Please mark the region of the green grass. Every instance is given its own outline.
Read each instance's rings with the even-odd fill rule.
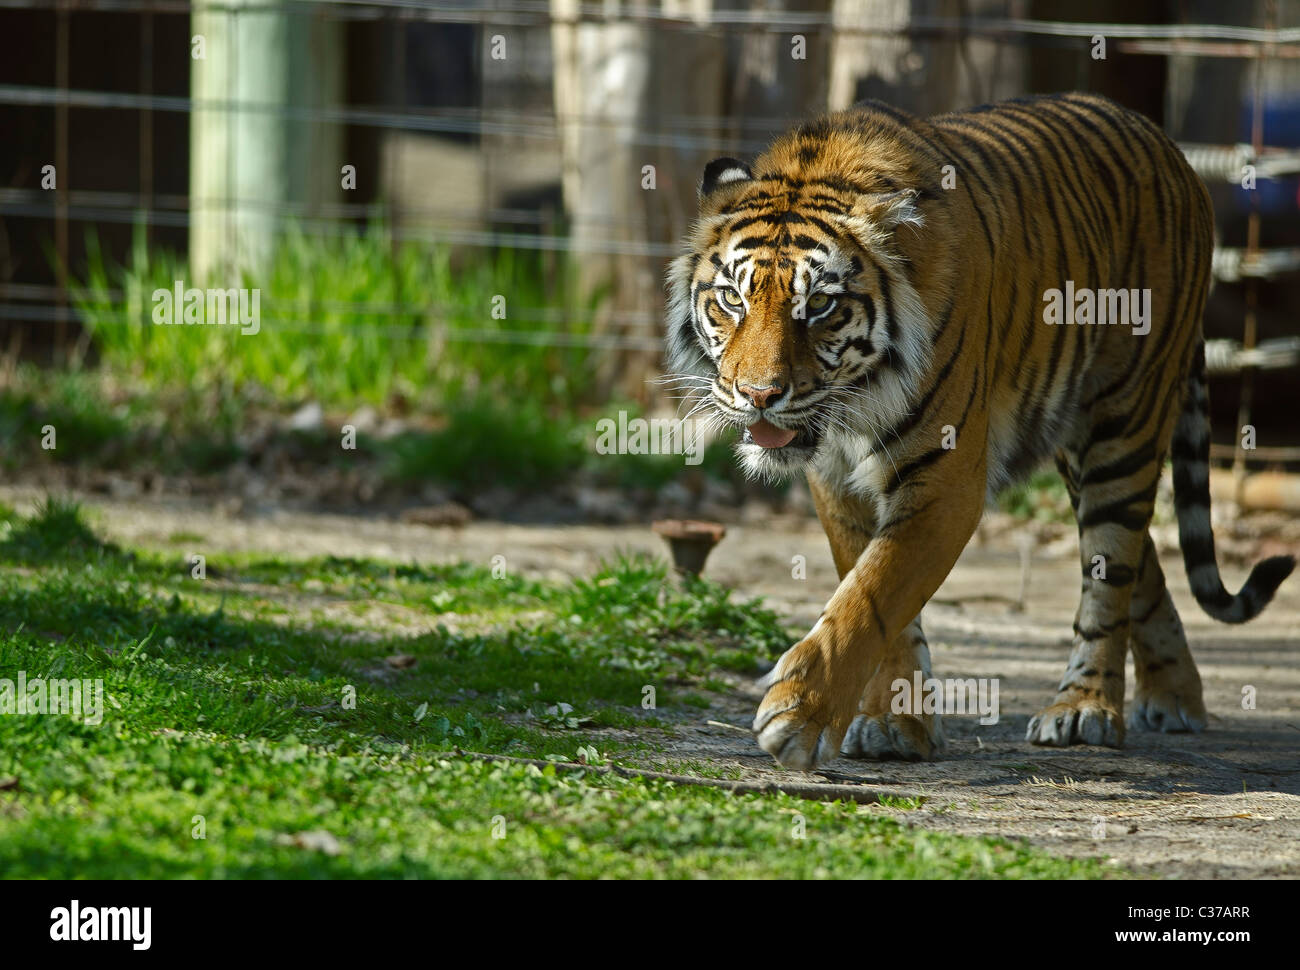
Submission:
[[[566,408],[590,398],[594,369],[589,349],[530,343],[545,328],[582,338],[600,295],[580,299],[570,266],[552,253],[501,248],[476,257],[454,257],[450,247],[395,239],[381,223],[359,232],[317,237],[292,228],[281,236],[266,264],[235,279],[196,281],[182,256],[146,245],[139,230],[127,262],[119,266],[104,256],[94,235],[87,237],[88,263],[78,271],[75,303],[105,368],[155,389],[189,388],[200,394],[215,388],[233,395],[252,385],[279,400],[315,400],[324,404],[397,403],[434,408],[486,392]],[[178,279],[186,286],[241,287],[260,290],[261,328],[245,336],[231,326],[162,326],[152,323],[153,292],[172,289]]]
[[[146,469],[193,475],[226,468],[243,455],[236,439],[245,419],[246,400],[216,392],[201,395],[190,389],[152,390],[144,388],[126,389],[113,375],[103,372],[47,370],[20,364],[9,379],[0,380],[0,438],[6,445],[0,453],[0,468],[16,473],[45,463],[103,468],[137,475]],[[54,434],[47,447],[46,429],[52,427]],[[340,452],[336,443],[331,454]]]
[[[12,380],[0,381],[0,437],[15,444],[0,455],[0,466],[13,471],[40,460],[140,473],[203,474],[257,459],[244,442],[262,439],[265,426],[307,402],[319,403],[334,423],[368,403],[382,415],[414,417],[410,430],[384,441],[359,433],[355,452],[341,450],[338,429],[293,435],[288,456],[317,467],[372,461],[393,487],[440,482],[470,495],[486,487],[538,487],[582,478],[603,485],[657,489],[679,477],[699,474],[738,479],[728,441],[709,447],[701,467],[690,470],[679,456],[597,456],[593,446],[597,419],[624,409],[637,416],[636,404],[599,401],[600,354],[581,346],[606,295],[600,288],[582,296],[572,264],[553,252],[506,249],[454,253],[450,247],[395,238],[382,223],[338,236],[312,236],[292,228],[281,236],[266,264],[235,279],[196,281],[182,255],[148,246],[139,230],[124,264],[113,263],[90,234],[85,265],[71,268],[73,302],[86,327],[90,351],[54,373],[21,366]],[[186,286],[239,286],[260,291],[261,328],[253,335],[231,326],[159,326],[152,321],[154,291],[171,289],[179,279]],[[50,425],[57,430],[57,448],[40,448],[39,430]],[[558,332],[560,344],[551,347],[543,330]]]
[[[549,417],[535,407],[520,407],[506,401],[482,398],[453,404],[447,409],[447,427],[433,432],[413,432],[400,435],[387,445],[390,472],[397,481],[417,482],[434,480],[469,488],[485,482],[506,486],[541,485],[563,480],[588,463],[590,450],[585,438],[586,424],[572,416]]]
[[[619,558],[585,580],[567,584],[542,583],[469,565],[426,566],[337,558],[296,561],[251,557],[211,558],[205,580],[192,579],[184,551],[119,548],[99,540],[76,506],[49,500],[29,519],[0,508],[0,677],[102,679],[105,702],[99,725],[63,714],[0,716],[0,872],[11,877],[1007,877],[1100,876],[1097,863],[1056,860],[1016,844],[909,830],[862,807],[750,795],[524,765],[466,761],[455,748],[539,758],[607,762],[651,756],[676,720],[702,717],[696,707],[724,668],[749,672],[790,642],[774,614],[704,581],[686,595],[649,560]],[[641,707],[644,686],[655,687],[656,707]],[[419,612],[415,632],[392,621]]]
[[[335,427],[310,432],[270,430],[267,445],[312,470],[372,466],[382,481],[399,490],[438,482],[469,496],[492,486],[534,489],[581,478],[608,487],[658,489],[677,478],[693,475],[738,479],[740,475],[727,439],[709,445],[699,466],[686,466],[681,455],[599,455],[594,449],[595,414],[548,409],[536,402],[481,394],[452,402],[440,411],[440,427],[409,430],[385,439],[358,432],[355,450],[343,450]],[[189,389],[141,386],[127,389],[108,371],[45,371],[25,364],[0,389],[0,438],[8,445],[0,454],[0,468],[16,472],[44,463],[110,469],[138,478],[145,470],[185,476],[219,472],[241,461],[256,461],[259,455],[240,443],[250,432],[250,414],[269,422],[279,416],[251,390]],[[634,404],[603,407],[598,414],[615,413],[621,408],[637,415]],[[54,429],[53,449],[43,447],[47,426]]]
[[[1018,517],[1046,522],[1073,523],[1074,519],[1064,481],[1054,469],[1044,467],[1036,471],[1025,481],[1005,488],[997,497],[998,506],[1003,511]]]

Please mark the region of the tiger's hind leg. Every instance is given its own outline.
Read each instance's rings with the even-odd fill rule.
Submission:
[[[1134,705],[1127,719],[1127,728],[1167,732],[1200,732],[1207,724],[1201,681],[1179,617],[1169,592],[1153,541],[1147,532],[1130,603],[1129,647],[1133,657],[1136,682]],[[1075,473],[1065,452],[1056,456],[1057,467],[1066,484],[1072,506],[1078,515],[1079,489]]]
[[[1069,661],[1054,701],[1030,720],[1026,738],[1034,744],[1060,746],[1081,743],[1122,746],[1125,732],[1123,717],[1125,662],[1129,647],[1131,603],[1154,503],[1159,466],[1151,438],[1142,445],[1126,434],[1127,419],[1112,415],[1094,422],[1090,441],[1077,455],[1058,454],[1057,463],[1069,487],[1079,529],[1079,548],[1083,579],[1082,595],[1074,624],[1074,639]],[[1140,460],[1145,450],[1151,450],[1150,461]]]
[[[1200,677],[1189,649],[1183,627],[1167,588],[1154,543],[1147,535],[1131,604],[1130,644],[1137,683],[1133,707],[1127,720],[1130,728],[1167,732],[1200,732],[1206,727],[1207,719]]]

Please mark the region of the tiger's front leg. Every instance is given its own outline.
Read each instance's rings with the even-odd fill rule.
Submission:
[[[882,669],[913,669],[914,657],[900,655],[913,641],[903,634],[945,579],[974,530],[982,512],[985,486],[985,460],[981,435],[979,447],[936,449],[907,461],[900,458],[899,472],[891,468],[883,487],[879,526],[865,530],[861,552],[845,573],[845,552],[852,547],[850,522],[863,520],[861,499],[838,495],[814,484],[819,514],[830,538],[843,579],[814,628],[783,655],[762,683],[768,687],[753,724],[760,746],[786,768],[808,770],[837,756],[872,674]]]

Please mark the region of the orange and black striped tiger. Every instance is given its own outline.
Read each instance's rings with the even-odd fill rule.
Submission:
[[[1285,555],[1260,562],[1235,596],[1221,584],[1210,523],[1208,476],[1209,431],[1201,320],[1210,284],[1213,222],[1208,192],[1173,142],[1147,119],[1099,96],[1071,94],[1020,99],[923,120],[875,101],[802,124],[777,140],[752,166],[728,157],[709,163],[699,188],[699,216],[669,274],[668,344],[671,370],[699,393],[716,419],[743,430],[738,455],[752,475],[773,476],[806,471],[841,581],[814,628],[776,662],[753,726],[761,746],[787,767],[808,768],[838,755],[929,758],[944,742],[938,714],[894,713],[890,685],[931,669],[918,614],[948,574],[979,521],[987,495],[1054,455],[1077,516],[1083,588],[1067,670],[1052,702],[1028,723],[1028,741],[1049,745],[1123,743],[1124,655],[1133,651],[1138,686],[1128,725],[1161,731],[1200,731],[1207,723],[1200,679],[1147,530],[1163,461],[1171,455],[1181,543],[1192,591],[1210,616],[1239,623],[1257,615],[1295,564]]]

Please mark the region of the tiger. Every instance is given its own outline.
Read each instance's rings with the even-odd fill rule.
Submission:
[[[1175,507],[1186,574],[1198,604],[1216,620],[1238,624],[1257,616],[1295,566],[1294,556],[1275,556],[1257,563],[1238,594],[1227,592],[1219,574],[1210,519],[1208,406],[1202,316],[1210,289],[1214,225],[1209,193],[1173,141],[1149,119],[1099,95],[1071,93],[1020,98],[923,119],[876,100],[795,125],[750,164],[729,156],[708,162],[698,185],[698,213],[666,274],[666,362],[670,375],[713,423],[737,431],[737,458],[749,476],[771,480],[804,473],[840,579],[815,625],[758,682],[765,691],[751,726],[759,745],[786,769],[810,770],[838,756],[932,760],[945,746],[941,715],[894,705],[895,683],[931,677],[930,652],[919,617],[975,531],[989,497],[1052,458],[1065,483],[1077,525],[1082,584],[1066,671],[1051,702],[1029,720],[1026,737],[1033,745],[1123,745],[1126,729],[1199,733],[1208,722],[1201,681],[1149,532],[1162,467],[1171,458]],[[1131,649],[1137,679],[1132,708],[1124,719],[1125,659]]]

